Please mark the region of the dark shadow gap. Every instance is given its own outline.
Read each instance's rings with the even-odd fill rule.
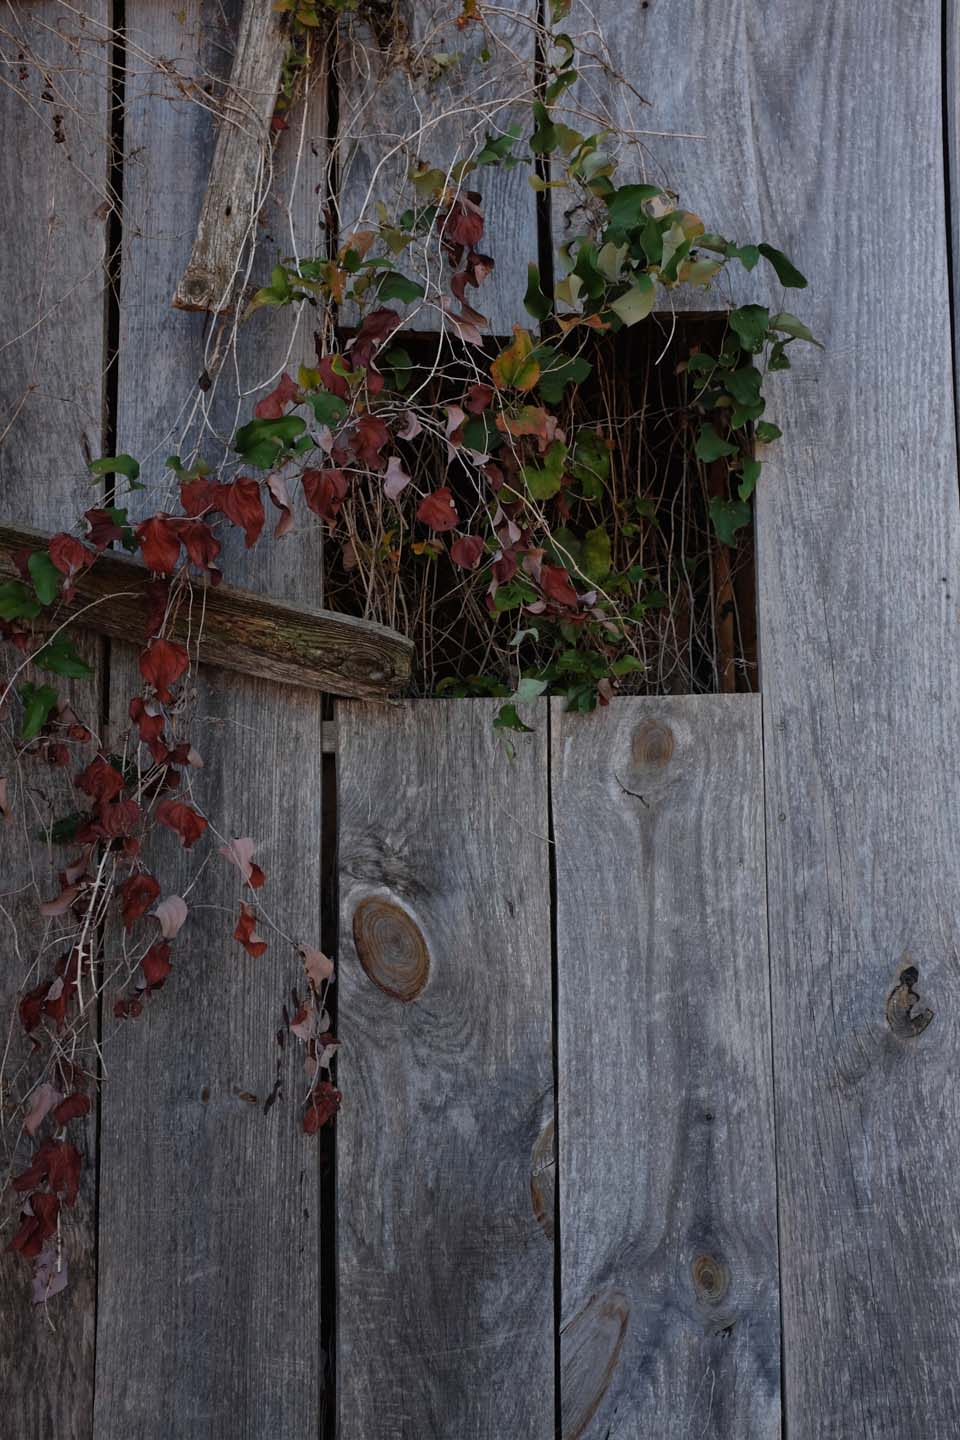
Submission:
[[[612,538],[612,578],[630,572],[635,578],[615,596],[645,669],[622,684],[621,694],[749,693],[758,689],[754,530],[741,530],[735,550],[718,541],[710,520],[710,501],[725,495],[729,482],[725,462],[702,465],[691,454],[700,419],[684,367],[696,348],[719,354],[726,323],[722,314],[654,316],[645,324],[577,342],[577,351],[593,369],[552,408],[568,439],[598,429],[609,442],[609,476],[590,497],[570,489],[568,515],[554,530],[570,555],[593,527],[603,526]],[[380,622],[409,635],[415,646],[414,694],[490,694],[489,680],[509,681],[512,659],[534,674],[542,659],[533,640],[521,654],[510,646],[520,611],[506,608],[491,620],[482,571],[468,576],[444,555],[419,555],[409,547],[422,537],[381,494],[376,481],[359,480],[345,502],[343,520],[327,536],[325,547],[325,606]],[[455,403],[507,342],[492,336],[469,356],[436,332],[397,331],[383,359],[399,375],[391,356],[402,353],[406,388],[416,385],[420,403],[439,406]],[[421,494],[443,483],[452,489],[466,529],[483,531],[485,503],[475,470],[448,462],[443,438],[422,435],[397,447]],[[496,455],[504,440],[487,413],[464,430],[464,446]],[[337,332],[338,348],[354,333],[344,327]],[[568,342],[551,337],[550,344],[568,349]]]
[[[957,326],[955,284],[957,261],[955,250],[959,232],[955,232],[953,217],[953,206],[960,198],[953,194],[952,169],[956,139],[953,132],[952,99],[952,80],[960,54],[955,56],[950,23],[950,6],[947,0],[942,0],[941,11],[941,96],[943,171],[945,205],[947,292],[954,405],[954,423],[958,460],[960,462],[960,416],[957,412],[958,380]]]
[[[317,1136],[319,1144],[319,1241],[320,1351],[319,1440],[334,1440],[337,1428],[336,1361],[337,1355],[337,1294],[338,1274],[336,1249],[337,1225],[336,1125],[322,1127]],[[322,761],[321,909],[320,923],[321,949],[339,963],[338,822],[337,759],[335,754],[324,754]],[[334,984],[327,996],[333,1034],[338,1032],[337,988]],[[324,723],[334,722],[335,708],[331,697],[324,696],[322,710]],[[336,1061],[332,1081],[336,1083]]]
[[[102,415],[102,455],[118,454],[119,393],[120,295],[123,236],[124,125],[126,52],[126,0],[113,0],[111,11],[111,36],[108,54],[108,143],[106,193],[111,206],[106,225]],[[95,1420],[99,1297],[101,1184],[102,1174],[102,1064],[99,1058],[103,1031],[103,993],[97,999],[95,1022],[98,1058],[96,1069],[97,1102],[95,1113],[95,1189],[93,1213],[93,1256],[95,1283],[93,1338],[93,1369],[94,1373],[92,1429]],[[105,636],[100,642],[103,663],[99,721],[101,737],[106,734],[110,723],[112,641]],[[106,938],[106,921],[97,929],[97,955],[102,959],[92,967],[102,977],[102,960]],[[109,476],[104,486],[104,504],[116,504],[115,478]]]

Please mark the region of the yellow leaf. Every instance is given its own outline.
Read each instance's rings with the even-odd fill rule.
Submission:
[[[533,389],[540,377],[541,369],[539,362],[532,358],[533,344],[530,334],[518,325],[514,325],[514,342],[497,356],[491,367],[491,375],[498,389],[512,388],[524,392]]]

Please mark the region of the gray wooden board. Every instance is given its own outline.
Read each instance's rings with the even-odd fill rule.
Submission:
[[[72,524],[89,497],[88,455],[100,453],[103,390],[105,209],[107,170],[106,5],[87,3],[83,15],[52,3],[5,7],[0,23],[0,130],[5,138],[0,179],[4,218],[4,239],[0,269],[3,362],[0,378],[0,509],[9,518],[53,530]],[[95,1308],[94,1218],[96,1201],[96,1130],[94,1115],[69,1125],[68,1137],[82,1151],[85,1165],[77,1207],[63,1212],[63,1254],[68,1266],[68,1289],[42,1307],[30,1306],[30,1265],[6,1250],[20,1197],[5,1197],[0,1253],[0,1401],[5,1431],[25,1440],[55,1435],[71,1440],[89,1437],[92,1423]],[[85,760],[58,771],[33,758],[6,768],[14,753],[7,736],[0,768],[8,781],[14,817],[0,831],[0,932],[4,960],[0,980],[3,1048],[11,1041],[5,1064],[2,1173],[20,1170],[35,1146],[18,1132],[21,1101],[37,1078],[39,1055],[31,1059],[16,1014],[17,994],[48,975],[60,951],[53,938],[65,922],[39,920],[36,905],[56,893],[64,850],[37,843],[36,833],[77,806],[71,775]],[[95,668],[94,678],[74,686],[76,710],[96,725],[102,705],[101,647],[92,641],[81,647]],[[95,1022],[77,1059],[95,1071]],[[23,656],[4,645],[2,690]],[[12,706],[3,719],[11,735],[19,724],[19,707]],[[53,676],[33,674],[36,683],[49,683]],[[65,696],[70,685],[54,681]]]
[[[543,1208],[544,1130],[553,1120],[546,706],[532,711],[535,734],[517,737],[517,758],[509,762],[492,726],[495,701],[423,702],[388,708],[338,702],[341,927],[339,1083],[345,1095],[338,1130],[339,1391],[342,1433],[370,1440],[545,1438],[554,1434],[553,1242]]]
[[[231,939],[241,895],[237,874],[206,839],[186,856],[164,845],[149,857],[167,893],[195,878],[205,846],[215,853],[187,899],[194,910],[174,949],[174,973],[139,1021],[107,1026],[105,1054],[110,1073],[104,1090],[96,1436],[107,1438],[314,1435],[320,1415],[318,1145],[300,1131],[305,1076],[295,1041],[280,1052],[274,1039],[294,987],[304,994],[303,971],[291,942],[320,943],[321,698],[210,670],[201,670],[193,737],[207,764],[193,782],[196,801],[223,835],[252,835],[269,880],[257,896],[283,933],[261,923],[270,950],[254,961]],[[127,7],[130,66],[125,123],[125,222],[119,410],[119,444],[144,462],[145,508],[163,508],[163,459],[181,445],[184,405],[193,403],[211,331],[204,316],[171,309],[175,284],[188,259],[212,151],[213,124],[203,105],[203,86],[228,69],[235,12],[134,0]],[[236,347],[208,394],[204,454],[216,467],[235,424],[249,419],[258,393],[237,397],[282,367],[291,316],[266,314],[239,331]],[[279,598],[321,603],[320,529],[305,522],[280,542],[266,535],[248,555],[231,545],[224,568],[231,579]],[[321,87],[314,92],[294,201],[300,235],[316,222],[323,158],[318,139],[325,110]],[[128,697],[138,689],[135,654],[116,645],[110,683],[115,731],[124,728]],[[286,201],[267,205],[257,264],[269,266],[283,246]],[[282,196],[291,157],[285,148],[278,157],[274,193]],[[279,1057],[283,1084],[282,1099],[264,1114]],[[308,330],[295,343],[313,353]]]
[[[339,125],[337,144],[339,171],[338,204],[343,238],[359,228],[377,227],[376,202],[383,202],[391,221],[417,200],[406,176],[417,163],[447,169],[483,147],[486,130],[498,138],[513,122],[521,125],[521,137],[514,148],[521,155],[531,128],[529,105],[533,92],[536,4],[526,0],[498,14],[486,15],[484,25],[457,26],[457,8],[442,0],[399,0],[396,16],[375,33],[363,17],[344,23],[338,63]],[[525,164],[515,167],[481,167],[466,178],[464,189],[482,192],[485,232],[477,249],[493,257],[498,270],[480,288],[466,290],[468,302],[487,317],[492,334],[509,335],[512,324],[531,325],[523,304],[528,264],[538,260],[536,205]],[[411,311],[410,329],[440,330],[444,319],[433,306]],[[448,268],[437,244],[428,251],[432,282]],[[436,57],[459,57],[439,71]],[[513,97],[520,103],[508,107],[502,102]]]
[[[828,348],[777,381],[771,409],[786,438],[769,462],[758,493],[759,600],[781,1220],[786,1420],[790,1440],[945,1440],[960,1433],[960,1299],[954,1279],[960,1253],[960,1133],[957,898],[960,888],[956,738],[960,699],[960,534],[951,375],[941,110],[941,15],[934,6],[885,2],[871,7],[749,6],[750,104],[765,226],[811,278],[811,291],[792,300]],[[916,986],[900,977],[912,965],[919,971]]]
[[[553,701],[551,782],[556,843],[558,1056],[558,1152],[562,1288],[561,1389],[564,1440],[587,1436],[771,1440],[781,1434],[776,1198],[765,902],[760,705],[756,696],[619,699],[593,716],[572,716]]]
[[[569,32],[581,52],[579,81],[556,104],[557,117],[586,135],[611,127],[619,132],[617,184],[642,182],[662,185],[677,194],[680,206],[701,216],[706,227],[740,243],[777,239],[759,232],[761,178],[755,159],[750,96],[754,37],[748,22],[752,7],[738,0],[719,5],[706,0],[606,0],[596,5],[574,0],[570,15],[554,28]],[[764,263],[750,275],[732,263],[710,288],[680,287],[661,298],[658,311],[710,311],[744,303],[766,303],[770,286]],[[576,215],[568,217],[571,201],[568,191],[553,191],[552,215],[555,245],[577,232]],[[771,31],[776,35],[780,21],[770,16]]]

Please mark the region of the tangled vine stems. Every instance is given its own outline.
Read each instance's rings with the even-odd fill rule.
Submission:
[[[116,1018],[137,1018],[171,974],[190,895],[168,895],[144,863],[146,841],[158,827],[174,832],[188,850],[214,830],[192,792],[200,757],[189,736],[191,650],[172,638],[174,616],[193,605],[198,582],[219,583],[223,528],[238,528],[249,548],[259,542],[271,504],[278,540],[293,527],[297,481],[306,506],[327,529],[335,599],[423,636],[423,677],[430,675],[429,648],[450,641],[439,693],[499,695],[498,727],[523,730],[519,704],[543,694],[562,694],[574,709],[589,711],[643,674],[643,628],[664,600],[645,558],[648,533],[657,522],[642,483],[624,484],[621,433],[577,405],[601,366],[604,341],[651,319],[659,298],[681,286],[708,288],[728,265],[770,265],[786,289],[807,284],[784,254],[766,244],[739,244],[711,231],[660,185],[618,183],[610,131],[581,132],[564,122],[558,101],[578,77],[576,46],[556,29],[546,43],[545,73],[525,128],[516,122],[488,133],[471,155],[446,168],[418,160],[409,171],[409,206],[394,215],[382,205],[329,255],[281,261],[246,306],[245,322],[256,327],[258,311],[308,306],[321,314],[315,363],[283,377],[231,438],[234,460],[213,470],[202,455],[171,456],[166,464],[180,502],[137,521],[124,497],[143,488],[138,460],[127,454],[100,458],[89,468],[111,488],[76,529],[21,557],[20,578],[0,585],[0,619],[6,639],[49,676],[81,680],[91,672],[58,618],[79,574],[115,543],[137,554],[154,576],[139,664],[143,687],[129,702],[130,730],[113,751],[50,684],[15,676],[22,757],[70,767],[77,749],[95,747],[74,778],[87,806],[60,818],[51,838],[78,850],[63,864],[60,892],[40,907],[43,918],[72,926],[46,940],[18,1014],[38,1061],[23,1130],[40,1141],[12,1185],[25,1199],[12,1247],[33,1262],[41,1299],[61,1286],[53,1251],[62,1206],[77,1198],[82,1158],[63,1128],[87,1112],[96,1059],[79,1039],[96,997],[111,988]],[[687,387],[683,437],[695,461],[719,469],[722,480],[708,513],[719,544],[732,548],[747,522],[762,463],[755,451],[780,435],[765,417],[764,374],[790,367],[790,346],[814,338],[796,315],[754,303],[730,312],[721,344],[693,350],[680,361]],[[510,343],[493,342],[474,293],[494,284],[495,260],[481,249],[485,228],[478,174],[525,166],[535,191],[567,191],[579,229],[558,250],[560,279],[551,286],[531,259],[524,291],[530,326],[515,325]],[[341,1099],[330,1074],[336,1044],[324,1006],[333,968],[319,950],[300,945],[307,993],[288,1027],[304,1045],[307,1070],[301,1125],[310,1134],[332,1120]],[[238,871],[243,894],[233,936],[252,958],[262,955],[271,921],[260,900],[265,874],[254,861],[254,840],[218,835],[220,857]],[[441,339],[418,344],[401,334],[426,313]],[[331,316],[352,320],[352,336],[330,349]],[[327,0],[300,1],[293,23],[305,27]],[[103,931],[113,934],[109,962],[98,949]],[[467,4],[460,18],[472,24],[480,7]]]

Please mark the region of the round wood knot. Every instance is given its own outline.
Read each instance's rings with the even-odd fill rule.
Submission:
[[[705,1252],[696,1256],[691,1265],[691,1277],[698,1299],[704,1304],[715,1306],[721,1303],[729,1290],[730,1278],[727,1266],[720,1258]]]
[[[430,958],[426,942],[418,925],[399,905],[379,897],[370,897],[357,904],[353,917],[353,935],[358,958],[368,977],[386,994],[405,1003],[415,1000],[425,986],[429,974]]]
[[[673,732],[666,723],[653,719],[642,722],[635,731],[632,742],[632,759],[634,768],[648,770],[663,769],[670,761],[674,753],[675,743]]]

